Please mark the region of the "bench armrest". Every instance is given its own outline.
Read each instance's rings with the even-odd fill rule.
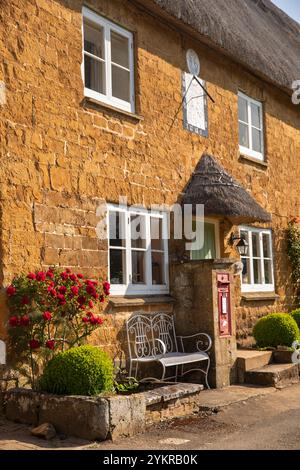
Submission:
[[[153,351],[153,353],[156,359],[158,360],[162,358],[166,355],[167,351],[167,348],[164,342],[161,340],[157,338],[155,338],[155,342],[156,341],[161,344],[162,349],[162,353],[160,354],[155,354],[155,351]]]
[[[212,345],[212,340],[210,336],[208,334],[200,332],[192,335],[181,336],[177,336],[181,343],[181,346],[183,351],[185,353],[183,340],[185,339],[196,338],[197,336],[201,336],[205,338],[204,340],[200,338],[200,339],[196,341],[196,347],[199,352],[206,352],[210,350]],[[205,347],[205,349],[202,348]]]

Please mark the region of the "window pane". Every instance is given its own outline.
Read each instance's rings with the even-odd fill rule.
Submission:
[[[264,260],[265,279],[265,281],[266,284],[271,284],[273,283],[272,274],[272,261],[270,260]]]
[[[257,232],[252,232],[252,251],[253,257],[258,257],[260,256],[259,241],[259,233]]]
[[[252,148],[253,150],[261,153],[262,151],[261,133],[262,132],[254,128],[252,128]]]
[[[242,279],[242,283],[245,284],[249,284],[251,283],[250,276],[250,259],[248,258],[241,258],[241,260],[243,264]]]
[[[151,217],[150,220],[151,241],[151,249],[154,250],[163,250],[162,229],[162,219],[157,217]]]
[[[105,65],[104,63],[85,55],[84,58],[85,85],[85,87],[95,91],[102,94],[106,94],[105,87]]]
[[[137,214],[135,214],[130,216],[131,236],[131,244],[132,248],[138,248],[145,249],[146,247],[146,227],[145,222],[146,224],[145,216]]]
[[[158,285],[164,284],[163,267],[164,269],[164,253],[152,252],[152,284],[160,284]]]
[[[84,19],[84,50],[103,59],[105,59],[104,54],[103,28],[100,26],[93,23],[86,19]]]
[[[248,132],[249,134],[248,127],[246,124],[239,123],[239,141],[240,145],[249,148],[249,137]]]
[[[204,244],[202,249],[196,250],[191,250],[191,260],[212,259],[216,259],[216,251],[215,228],[215,224],[204,222]],[[193,231],[197,227],[193,220]]]
[[[110,283],[113,284],[124,284],[126,283],[125,260],[126,254],[125,250],[111,249],[110,250]]]
[[[238,99],[238,112],[239,120],[248,123],[248,105],[247,101],[243,98],[239,96]]]
[[[124,37],[113,31],[111,33],[111,58],[112,62],[113,62],[124,67],[129,68],[129,51],[128,38]]]
[[[109,240],[110,246],[125,246],[125,214],[121,212],[115,211],[110,211],[109,214]]]
[[[130,72],[129,72],[114,65],[112,65],[112,96],[127,102],[130,102]]]
[[[145,283],[145,252],[139,251],[132,251],[132,283],[135,284],[141,284]]]
[[[263,239],[263,257],[266,258],[271,258],[270,245],[270,235],[268,234],[264,234],[262,235]]]
[[[251,115],[252,125],[260,129],[261,129],[261,108],[253,103],[251,103]]]
[[[254,284],[262,284],[262,281],[260,265],[260,260],[258,259],[253,259],[253,268]]]

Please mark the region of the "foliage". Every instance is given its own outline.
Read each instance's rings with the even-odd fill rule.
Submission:
[[[35,388],[35,376],[39,374],[39,364],[45,363],[58,352],[68,348],[82,344],[91,333],[103,323],[103,319],[94,313],[94,309],[101,306],[109,294],[110,284],[99,280],[85,279],[83,275],[72,273],[69,268],[62,272],[54,267],[46,271],[32,272],[14,278],[11,285],[6,290],[10,314],[9,321],[9,333],[12,340],[11,342],[19,357],[21,362],[28,361],[31,369],[31,386]]]
[[[292,281],[296,290],[297,300],[300,304],[300,229],[298,225],[300,219],[294,218],[289,222],[287,232],[287,253],[291,264],[292,270]]]
[[[291,312],[290,313],[290,314],[296,322],[300,330],[300,308],[295,310]]]
[[[82,345],[84,346],[74,347],[66,351],[59,353],[49,361],[45,368],[42,376],[40,380],[40,390],[48,392],[58,394],[87,395],[96,395],[103,392],[113,390],[113,362],[107,353],[97,347],[89,345]]]
[[[114,382],[114,386],[115,390],[119,393],[125,393],[134,392],[139,386],[139,382],[133,377],[129,377],[120,382],[116,381]]]
[[[255,325],[253,331],[253,335],[259,347],[291,346],[293,342],[300,337],[299,329],[296,322],[289,314],[283,313],[273,313],[265,316],[259,319]]]

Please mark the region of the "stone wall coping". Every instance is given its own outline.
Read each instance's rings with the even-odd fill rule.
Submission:
[[[176,301],[173,297],[166,295],[165,296],[153,295],[154,296],[133,297],[115,296],[111,296],[108,301],[115,307],[129,307],[147,305],[151,304],[154,305],[156,304],[173,303]]]
[[[274,301],[280,298],[280,296],[274,292],[260,292],[254,293],[250,292],[252,293],[242,293],[241,295],[241,299],[247,301],[268,301],[266,300]]]
[[[154,404],[162,402],[166,402],[183,397],[187,397],[188,396],[199,392],[203,390],[204,388],[203,384],[181,383],[177,383],[175,384],[169,385],[157,388],[157,389],[146,392],[143,394],[145,398],[146,403],[146,407]]]
[[[83,106],[89,106],[94,108],[103,109],[109,111],[113,113],[122,115],[132,119],[135,121],[143,121],[144,117],[140,115],[134,113],[128,112],[116,107],[110,105],[97,100],[89,97],[85,97],[83,101]]]

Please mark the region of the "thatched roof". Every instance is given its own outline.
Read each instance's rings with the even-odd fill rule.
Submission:
[[[300,25],[277,7],[269,0],[132,0],[176,23],[178,27],[185,28],[204,42],[221,51],[260,76],[277,85],[291,91],[292,81],[300,79]]]
[[[220,166],[212,156],[204,154],[199,162],[187,187],[181,201],[182,204],[204,204],[205,215],[215,215],[241,219],[250,222],[259,221],[266,222],[271,220],[270,214],[264,210],[246,190]]]

